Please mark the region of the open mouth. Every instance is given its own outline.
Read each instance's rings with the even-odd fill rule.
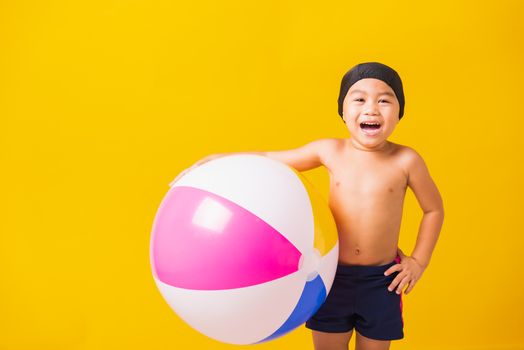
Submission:
[[[381,124],[377,122],[362,122],[361,124],[360,122],[360,127],[364,134],[369,135],[374,135],[378,134],[378,133],[381,128]]]

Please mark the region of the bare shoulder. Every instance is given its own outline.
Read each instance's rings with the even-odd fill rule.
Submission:
[[[424,167],[425,163],[423,158],[420,153],[413,148],[409,146],[393,143],[395,147],[395,152],[398,156],[399,161],[407,176],[414,171],[412,170],[419,167]]]
[[[336,138],[324,138],[315,140],[318,153],[322,163],[326,165],[329,161],[337,152],[339,150],[343,147],[344,139]]]
[[[421,207],[425,213],[430,211],[437,210],[443,212],[442,198],[436,185],[431,176],[425,161],[419,152],[408,146],[402,146],[402,152],[401,159],[407,172],[408,185],[413,191]]]
[[[394,145],[396,145],[399,156],[403,161],[408,163],[415,162],[423,161],[423,159],[419,152],[417,151],[413,148],[409,146],[397,144]]]
[[[401,165],[405,172],[408,180],[408,186],[416,190],[422,184],[426,187],[434,186],[430,175],[429,170],[424,159],[421,154],[411,147],[407,146],[401,146],[399,153],[399,158]]]

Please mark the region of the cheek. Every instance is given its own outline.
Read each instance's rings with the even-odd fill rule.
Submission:
[[[359,124],[358,126],[356,122],[353,118],[353,120],[349,120],[346,124],[346,126],[349,132],[353,135],[355,135],[359,133],[360,128]]]
[[[393,113],[391,114],[397,115],[397,117],[400,110],[400,106],[397,104],[390,106],[389,110]]]
[[[347,118],[348,122],[350,122],[350,121],[354,123],[356,122],[356,120],[361,113],[361,111],[359,107],[352,106],[348,106],[345,111]]]
[[[351,103],[347,105],[347,110],[350,111],[357,111],[361,109],[362,108],[361,105],[352,103]]]
[[[360,126],[356,124],[358,124],[356,118],[354,114],[349,114],[346,119],[346,122],[349,127],[354,128],[356,128]]]

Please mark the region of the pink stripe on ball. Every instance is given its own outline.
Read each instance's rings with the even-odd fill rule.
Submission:
[[[276,230],[257,216],[233,202],[210,192],[186,186],[178,186],[171,189],[163,200],[157,213],[153,227],[151,247],[151,261],[154,275],[161,281],[172,286],[186,289],[213,290],[238,288],[255,285],[277,279],[297,271],[301,254],[295,246]]]

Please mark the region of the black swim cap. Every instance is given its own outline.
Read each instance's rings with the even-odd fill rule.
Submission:
[[[399,114],[399,121],[402,117],[404,112],[404,105],[405,103],[401,78],[395,70],[388,66],[378,62],[367,62],[365,63],[360,63],[349,70],[344,76],[341,83],[340,92],[338,100],[338,113],[342,118],[343,114],[343,103],[346,95],[351,86],[358,81],[365,78],[375,78],[383,81],[391,87],[395,94],[399,102],[400,107]]]

